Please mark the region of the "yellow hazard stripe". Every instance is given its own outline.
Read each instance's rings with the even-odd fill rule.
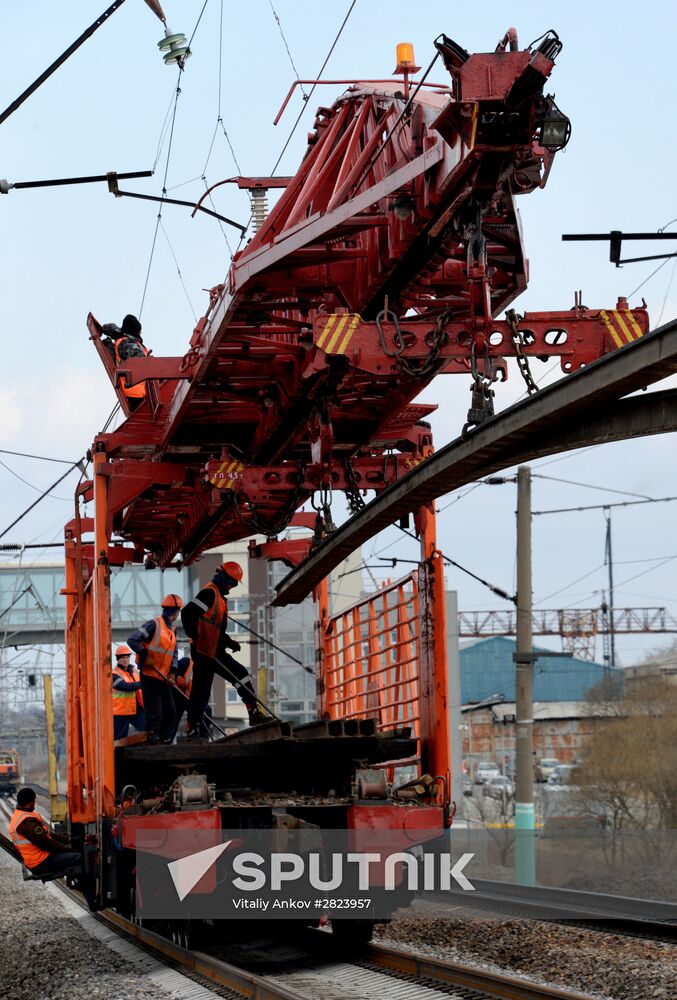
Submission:
[[[343,315],[340,319],[330,339],[324,348],[326,353],[332,353],[335,346],[345,326],[349,319],[349,315]]]
[[[623,342],[620,338],[614,326],[605,310],[601,310],[600,315],[607,329],[611,335],[617,347],[621,347],[624,346]]]
[[[635,339],[632,333],[628,328],[619,311],[615,310],[613,314],[617,322],[619,327],[624,335],[628,343],[632,343]]]
[[[237,460],[230,460],[222,463],[210,480],[211,483],[219,488],[231,488],[239,474],[244,468],[244,464]]]
[[[334,314],[329,317],[326,323],[322,333],[318,339],[317,344],[318,347],[323,347],[326,339],[328,336],[335,322],[338,317]]]
[[[338,354],[344,354],[351,341],[356,328],[360,320],[360,316],[356,313],[353,317],[349,327],[340,345],[335,352]]]
[[[643,332],[641,328],[635,319],[633,314],[631,310],[625,310],[627,318],[635,333],[637,338],[643,337]]]

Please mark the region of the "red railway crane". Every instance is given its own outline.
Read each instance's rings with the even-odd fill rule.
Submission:
[[[112,735],[109,567],[149,555],[161,566],[194,560],[206,549],[257,533],[274,538],[308,499],[317,495],[318,533],[331,529],[331,493],[342,489],[357,508],[365,490],[381,491],[433,451],[428,416],[434,408],[414,401],[437,374],[469,374],[472,392],[466,432],[492,414],[493,382],[507,377],[506,357],[516,357],[531,390],[528,359],[558,356],[567,373],[648,332],[646,308],[585,309],[578,300],[574,309],[520,316],[509,308],[526,286],[528,273],[515,198],[544,186],[556,153],[568,141],[569,121],[543,91],[562,45],[553,31],[522,51],[512,28],[492,53],[471,54],[442,34],[434,43],[449,76],[444,84],[409,80],[413,59],[401,60],[402,81],[333,81],[349,85],[331,106],[319,107],[301,166],[291,178],[237,178],[241,187],[285,189],[247,246],[234,256],[225,284],[214,288],[184,356],[134,358],[116,368],[101,340],[102,327],[91,313],[87,325],[128,419],[115,431],[98,435],[93,444],[94,479],[78,488],[79,497],[94,500],[94,518],[75,517],[66,527],[69,742],[69,805],[73,821],[86,824],[115,816],[116,787]],[[377,716],[384,728],[398,720],[393,711],[406,699],[413,707],[420,768],[439,778],[437,802],[448,806],[449,753],[442,558],[437,550],[432,507],[415,511],[423,558],[419,573],[352,611],[341,620],[329,618],[326,589],[320,587],[320,711],[334,718]],[[128,386],[145,381],[146,397],[132,413],[120,382]],[[298,560],[304,553],[276,544],[267,554]]]

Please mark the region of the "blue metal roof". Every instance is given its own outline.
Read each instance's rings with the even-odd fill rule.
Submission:
[[[517,645],[514,640],[503,637],[494,637],[481,640],[460,648],[461,684],[461,699],[463,704],[484,700],[494,694],[503,695],[505,701],[515,701],[515,664],[512,657]],[[604,665],[571,657],[557,657],[540,659],[534,664],[533,701],[585,701],[591,688],[604,678]]]

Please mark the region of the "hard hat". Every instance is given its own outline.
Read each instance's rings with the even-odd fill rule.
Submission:
[[[219,565],[219,570],[237,582],[241,582],[243,578],[243,571],[240,565],[232,560]]]
[[[163,599],[161,604],[162,608],[179,609],[183,607],[184,603],[180,596],[173,594],[168,594]]]
[[[116,659],[127,655],[131,656],[132,652],[131,648],[127,644],[122,644],[115,649],[115,653]]]

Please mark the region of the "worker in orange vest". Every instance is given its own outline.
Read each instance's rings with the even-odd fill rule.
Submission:
[[[115,650],[116,664],[112,669],[114,740],[126,738],[129,732],[129,727],[136,717],[137,713],[137,693],[140,693],[141,685],[140,680],[134,677],[131,666],[131,659],[132,651],[128,646],[123,644]]]
[[[136,654],[141,676],[141,686],[145,708],[147,741],[152,744],[171,742],[173,738],[175,714],[172,687],[175,683],[178,669],[178,659],[175,622],[184,601],[177,594],[170,594],[163,597],[161,614],[147,622],[129,636],[128,644]]]
[[[238,585],[244,576],[241,566],[232,560],[219,566],[212,580],[184,608],[181,615],[184,629],[191,642],[193,666],[193,680],[188,711],[188,730],[187,739],[197,739],[207,735],[203,719],[210,697],[214,674],[217,673],[230,683],[234,683],[248,711],[250,726],[269,720],[259,707],[255,697],[251,678],[247,670],[230,655],[226,650],[240,651],[240,644],[227,634],[228,610],[226,598],[231,589]],[[217,659],[224,665],[226,670],[218,664]]]
[[[18,792],[16,798],[17,804],[9,824],[9,832],[12,843],[20,854],[24,864],[34,876],[42,877],[46,880],[59,877],[67,872],[74,873],[81,870],[81,861],[80,854],[74,851],[68,840],[60,835],[52,832],[49,825],[35,809],[36,794],[30,787],[22,787]]]
[[[148,356],[150,352],[143,344],[141,334],[142,326],[138,318],[131,314],[124,316],[121,328],[114,324],[105,324],[102,329],[106,337],[106,345],[112,344],[112,353],[116,366],[120,366],[126,361],[131,358]],[[142,382],[126,387],[124,377],[121,377],[119,385],[124,394],[128,399],[132,410],[139,406],[146,395],[146,384]]]

